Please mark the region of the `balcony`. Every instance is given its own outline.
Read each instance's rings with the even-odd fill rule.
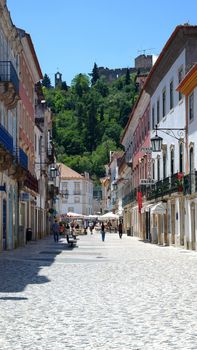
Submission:
[[[177,192],[182,192],[183,190],[183,182],[182,177],[183,179],[183,174],[181,173],[176,173],[169,177],[164,178],[164,179],[157,182],[156,183],[156,184],[149,188],[147,195],[147,199],[152,199],[165,196],[166,195]]]
[[[59,187],[55,186],[52,184],[48,186],[48,200],[53,199],[54,199],[55,196],[59,194]]]
[[[11,166],[13,159],[13,139],[12,137],[4,127],[0,124],[0,169],[1,171],[6,170]]]
[[[12,163],[12,164],[8,171],[9,176],[10,176],[14,179],[16,179],[20,181],[24,181],[26,177],[28,170],[28,157],[26,153],[20,148],[16,148],[14,151],[14,155],[15,159]]]
[[[193,172],[188,174],[184,176],[183,181],[183,191],[184,195],[189,195],[197,192],[197,171],[195,171]]]
[[[5,106],[9,109],[15,108],[18,100],[20,99],[19,92],[19,79],[15,69],[11,61],[0,61],[0,100],[4,102]]]
[[[34,176],[28,171],[26,174],[26,176],[24,182],[24,186],[25,186],[30,189],[37,193],[39,193],[38,185],[38,181],[36,177]]]

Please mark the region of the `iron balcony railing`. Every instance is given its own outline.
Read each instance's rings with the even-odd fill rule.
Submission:
[[[134,202],[136,199],[137,194],[137,190],[136,188],[134,189],[129,193],[127,195],[123,197],[122,201],[122,205],[123,207],[130,203]]]
[[[194,171],[184,176],[183,181],[183,191],[184,195],[192,194],[197,192],[197,171]]]
[[[11,82],[13,85],[17,94],[19,94],[19,79],[15,69],[11,61],[0,61],[0,82]]]
[[[39,192],[38,183],[38,181],[36,177],[34,176],[28,171],[26,177],[26,179],[24,181],[24,185],[30,189],[37,193]]]
[[[4,149],[8,151],[12,154],[13,154],[13,138],[4,127],[0,124],[0,141],[1,147],[2,145]]]
[[[163,180],[160,180],[150,187],[147,192],[147,198],[150,199],[161,197],[176,192],[183,192],[183,176],[181,176],[179,175],[183,173],[176,173],[172,175],[172,176],[164,178]]]

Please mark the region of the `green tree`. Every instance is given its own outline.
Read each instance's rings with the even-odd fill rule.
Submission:
[[[68,91],[68,87],[66,81],[63,81],[61,86],[61,90]]]
[[[125,84],[128,85],[129,85],[131,81],[130,77],[130,73],[128,68],[127,67],[125,78]]]
[[[98,68],[96,63],[94,63],[94,65],[91,75],[92,76],[91,80],[91,84],[94,85],[97,81],[99,79],[99,75]]]
[[[71,85],[73,89],[75,94],[79,97],[82,97],[85,92],[86,94],[89,90],[89,80],[88,76],[80,73],[80,74],[75,77],[72,81]]]
[[[49,77],[45,72],[42,82],[42,86],[46,87],[47,89],[51,88],[51,82]]]

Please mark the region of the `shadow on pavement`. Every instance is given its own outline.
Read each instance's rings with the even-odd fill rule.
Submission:
[[[15,250],[3,252],[0,257],[0,293],[12,293],[21,292],[25,289],[27,285],[32,284],[41,284],[51,282],[46,276],[40,274],[41,269],[44,267],[51,266],[55,260],[55,257],[59,254],[64,250],[72,250],[73,248],[68,246],[65,242],[61,242],[55,243],[50,238],[43,241],[45,242],[39,241],[35,244],[21,249],[21,248]],[[25,298],[7,297],[0,297],[0,299],[5,300],[22,300]]]

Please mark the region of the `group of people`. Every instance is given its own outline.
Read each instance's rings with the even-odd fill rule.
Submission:
[[[66,223],[60,222],[59,224],[57,219],[55,219],[54,223],[52,225],[52,231],[55,243],[59,241],[59,235],[63,235],[67,236],[71,233],[74,237],[75,233],[75,229],[77,229],[79,228],[79,224],[73,221],[69,224],[67,221]]]
[[[76,234],[76,230],[79,229],[79,224],[73,220],[70,224],[68,222],[64,223],[60,222],[59,224],[57,219],[56,218],[52,226],[52,230],[55,243],[59,241],[59,235],[65,234],[63,235],[68,236],[70,232],[74,237]],[[103,243],[105,240],[105,234],[107,229],[110,233],[111,231],[111,226],[109,226],[109,222],[105,224],[103,221],[101,224],[101,235]],[[122,238],[123,231],[123,227],[122,222],[120,219],[118,226],[118,231],[120,239]],[[92,233],[96,223],[92,222],[85,226],[84,227],[85,232],[88,227],[89,227],[91,235]]]

